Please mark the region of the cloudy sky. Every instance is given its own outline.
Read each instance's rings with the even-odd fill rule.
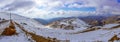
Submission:
[[[40,18],[47,19],[57,17],[67,17],[78,16],[82,16],[95,15],[104,14],[102,15],[107,14],[120,14],[120,0],[0,0],[0,11],[5,11],[9,12],[18,13],[20,15],[21,15],[32,18]]]

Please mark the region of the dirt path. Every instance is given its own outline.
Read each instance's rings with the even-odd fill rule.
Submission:
[[[7,22],[9,22],[9,20],[3,20],[5,21],[0,21],[0,24]]]
[[[93,31],[101,29],[102,28],[91,28],[81,31],[76,32],[72,33],[68,33],[71,34],[75,34],[84,33]]]
[[[88,28],[88,29],[81,31],[76,32],[72,33],[68,33],[71,34],[76,34],[89,32],[101,29],[104,29],[102,28]],[[120,25],[112,27],[111,28],[105,29],[103,30],[111,30],[115,29],[120,28]]]
[[[35,34],[27,31],[23,29],[25,28],[23,27],[19,24],[15,22],[14,22],[21,30],[25,32],[26,35],[31,35],[31,37],[34,41],[39,42],[57,42],[55,41],[50,40],[52,39],[48,39],[46,38]]]
[[[116,26],[115,26],[110,29],[113,29],[120,28],[120,25]]]

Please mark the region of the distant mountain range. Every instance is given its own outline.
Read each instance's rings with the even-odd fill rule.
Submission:
[[[120,16],[120,15],[114,15],[110,16],[92,16],[82,17],[81,19],[81,17],[79,18],[86,22],[90,24],[91,25],[97,26],[101,26],[105,24],[116,23],[118,23],[120,19],[119,20]]]
[[[120,19],[120,15],[116,15],[112,14],[113,15],[109,14],[111,15],[94,15],[86,16],[82,17],[84,16],[74,17],[68,17],[66,18],[62,17],[54,18],[47,20],[42,19],[38,18],[36,18],[34,19],[45,25],[52,23],[52,22],[66,19],[74,18],[78,18],[84,21],[90,25],[97,26],[101,26],[105,24],[104,22],[106,22],[106,24],[111,23],[113,23],[111,22],[117,20],[115,19],[120,20],[119,17]],[[108,21],[109,21],[109,22],[108,23]]]
[[[46,25],[47,26],[49,26],[53,28],[59,28],[69,30],[70,29],[74,30],[75,28],[88,27],[89,25],[80,19],[78,18],[68,18],[70,19],[66,18],[64,19],[55,21],[51,23]]]
[[[34,20],[36,20],[43,24],[44,25],[46,25],[52,22],[64,19],[63,17],[58,17],[60,18],[54,18],[46,20],[44,19],[38,18],[34,18]]]
[[[63,41],[68,42],[80,42],[84,41],[93,42],[110,42],[117,41],[115,42],[119,41],[118,42],[120,41],[120,23],[119,25],[120,21],[120,15],[104,16],[94,16],[78,17],[71,17],[65,18],[59,17],[61,18],[55,18],[47,20],[45,20],[37,18],[33,19],[22,16],[12,13],[11,20],[9,19],[10,17],[10,13],[4,12],[0,12],[0,39],[1,42],[7,42],[11,41],[16,42],[65,42]],[[102,26],[97,26],[95,25],[100,25],[101,22],[101,25],[104,25]],[[42,23],[46,24],[44,25],[40,24]],[[38,21],[39,19],[39,23]]]

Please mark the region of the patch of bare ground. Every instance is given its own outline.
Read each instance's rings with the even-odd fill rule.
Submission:
[[[88,32],[98,30],[102,28],[96,27],[92,27],[85,30],[81,31],[80,31],[73,33],[69,33],[72,34],[76,34]]]
[[[89,28],[81,32],[82,33],[93,31],[101,29],[102,28],[96,28],[92,27],[94,28]]]
[[[115,26],[110,28],[103,28],[103,30],[110,30],[120,28],[120,25]]]
[[[0,24],[10,21],[8,20],[2,20],[4,21],[0,21]]]
[[[1,35],[11,36],[12,35],[16,34],[16,32],[14,24],[11,20],[10,23],[9,27],[6,27],[2,33]],[[3,21],[6,22],[8,21]]]
[[[106,30],[110,30],[120,28],[120,25],[115,26],[110,28],[106,28],[96,27],[91,27],[85,30],[76,32],[74,33],[69,33],[72,34],[76,34],[88,32],[97,30],[101,29]]]
[[[112,27],[113,28],[120,28],[120,25]]]
[[[116,40],[120,40],[119,36],[118,38],[117,35],[115,35],[107,41],[112,42],[114,42]]]
[[[42,36],[34,34],[34,33],[29,32],[23,29],[25,28],[23,27],[19,24],[15,22],[15,23],[20,29],[26,33],[26,35],[30,35],[32,39],[36,42],[60,42],[55,38],[46,38]]]
[[[10,36],[18,34],[16,33],[16,29],[15,25],[17,25],[26,35],[30,35],[32,39],[36,42],[58,42],[60,41],[55,38],[49,38],[51,37],[46,38],[42,36],[34,34],[34,33],[26,31],[24,28],[24,27],[17,23],[13,21],[12,22],[11,20],[9,26],[6,26],[6,27],[2,33],[1,36]],[[1,21],[0,23],[10,22],[9,21],[10,20],[6,21]]]

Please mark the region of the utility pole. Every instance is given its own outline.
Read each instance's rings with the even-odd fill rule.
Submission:
[[[12,21],[11,16],[11,12],[10,15],[10,21]]]

